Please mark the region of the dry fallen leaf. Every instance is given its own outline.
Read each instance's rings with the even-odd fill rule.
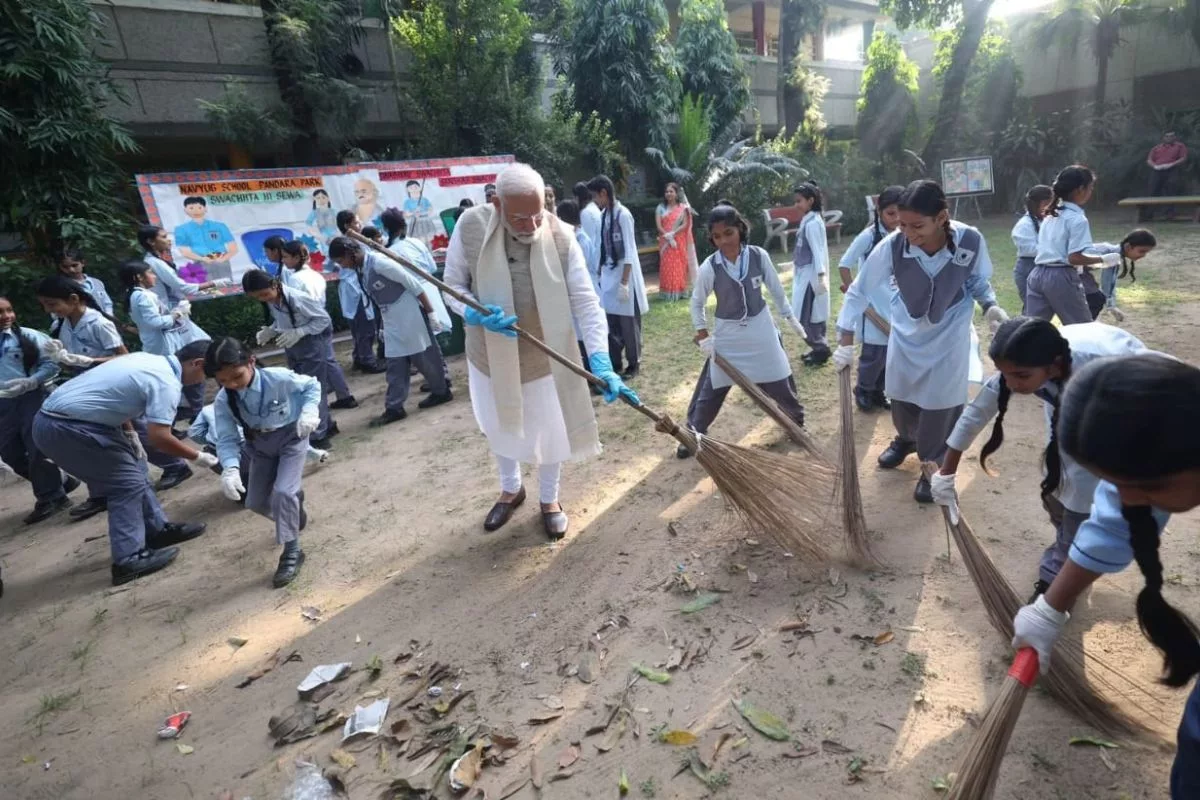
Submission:
[[[547,723],[560,718],[564,715],[562,711],[556,712],[546,713],[533,716],[528,719],[528,723],[532,725],[538,725]]]
[[[689,746],[693,744],[697,741],[697,736],[689,731],[683,730],[672,730],[660,734],[659,738],[661,742],[668,744],[679,746]]]
[[[530,765],[530,775],[533,786],[538,789],[542,788],[544,781],[543,771],[538,757],[535,755],[531,758]]]
[[[766,710],[755,707],[743,700],[735,700],[731,703],[753,728],[765,736],[777,741],[785,741],[790,738],[790,734],[784,722]]]
[[[854,751],[838,742],[831,740],[822,740],[821,745],[823,751],[835,754],[847,754]]]
[[[340,748],[336,748],[329,753],[330,759],[344,769],[348,769],[353,768],[356,764],[356,760],[354,756],[345,750]]]
[[[523,778],[519,778],[508,784],[500,791],[497,800],[505,800],[518,792],[526,786],[531,781],[528,776]]]
[[[234,636],[227,638],[227,643],[235,649],[237,649],[247,644],[248,640],[241,637]]]
[[[600,752],[608,752],[614,747],[623,735],[626,728],[626,719],[624,714],[619,714],[615,725],[609,725],[604,738],[601,743],[595,745]]]
[[[552,710],[562,710],[564,707],[564,701],[559,697],[551,695],[552,696],[547,696],[542,699],[543,705]]]
[[[731,648],[734,651],[743,649],[754,643],[757,638],[757,634],[752,634],[741,637],[735,641]]]
[[[581,655],[578,667],[577,675],[582,682],[590,684],[598,677],[600,663],[597,654],[589,648]]]
[[[574,745],[569,745],[559,756],[557,762],[559,769],[566,769],[576,762],[580,758],[581,752],[579,748]]]
[[[179,753],[183,755],[188,755],[194,753],[194,749],[192,746],[182,743],[177,743],[176,747]]]
[[[891,642],[894,638],[894,633],[889,630],[881,633],[874,637],[873,642],[876,646],[879,646]]]
[[[482,769],[482,744],[479,744],[455,761],[451,767],[449,779],[452,790],[459,791],[473,787]]]
[[[508,731],[493,731],[490,735],[491,741],[500,748],[511,748],[516,747],[519,743],[519,737],[513,733]]]

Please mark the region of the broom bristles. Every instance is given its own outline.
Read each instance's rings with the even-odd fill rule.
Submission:
[[[718,354],[714,353],[713,359],[717,366],[729,375],[730,379],[766,413],[788,436],[796,444],[811,455],[823,462],[828,462],[828,458],[816,444],[804,428],[784,412],[774,401],[743,373]]]
[[[792,454],[780,454],[742,447],[681,428],[665,415],[659,429],[672,435],[693,453],[721,493],[749,530],[772,540],[799,559],[817,563],[828,560],[828,548],[820,535],[824,528],[824,514],[833,490],[836,471],[826,464]]]
[[[948,796],[948,800],[989,800],[993,795],[1003,758],[1030,687],[1037,674],[1037,657],[1033,650],[1024,649],[1018,653],[997,697],[989,708],[970,746],[964,755]]]
[[[840,418],[840,477],[838,485],[841,494],[843,523],[852,560],[860,566],[878,565],[878,561],[871,549],[864,513],[857,464],[857,457],[854,436],[854,407],[851,396],[850,370],[842,370],[839,374]]]

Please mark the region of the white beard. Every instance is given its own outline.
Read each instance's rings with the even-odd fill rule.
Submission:
[[[531,245],[539,238],[542,229],[540,227],[532,233],[526,234],[516,232],[505,218],[501,224],[509,235],[513,237],[516,241],[525,245]]]

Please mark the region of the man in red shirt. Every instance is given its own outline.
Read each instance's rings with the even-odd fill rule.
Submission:
[[[1152,169],[1150,188],[1150,196],[1167,196],[1181,167],[1187,159],[1187,147],[1178,140],[1174,132],[1168,131],[1163,134],[1162,141],[1151,150],[1146,162]],[[1169,206],[1164,209],[1167,219],[1174,217],[1174,206]],[[1144,219],[1153,218],[1153,208],[1145,209]]]

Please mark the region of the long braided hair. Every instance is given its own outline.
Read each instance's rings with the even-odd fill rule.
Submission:
[[[249,293],[271,289],[275,289],[278,294],[278,302],[287,312],[290,323],[293,328],[297,327],[294,308],[288,298],[281,281],[263,270],[252,269],[243,274],[242,287],[244,292]]]
[[[125,290],[124,297],[127,308],[131,308],[131,301],[133,293],[140,288],[144,288],[141,282],[142,276],[151,271],[151,267],[144,261],[135,259],[129,259],[118,266],[118,280]]]
[[[253,356],[250,350],[238,339],[231,337],[222,337],[210,343],[205,354],[205,375],[213,379],[222,369],[232,366],[246,366],[250,364]],[[243,417],[239,392],[228,387],[222,387],[221,391],[225,393],[228,405],[235,420],[241,428],[247,441],[254,439],[254,431],[246,423]]]
[[[616,227],[619,221],[616,211],[618,202],[615,193],[615,187],[609,176],[601,175],[593,178],[587,183],[587,187],[593,195],[598,194],[601,190],[607,194],[607,202],[605,207],[602,211],[601,230],[601,247],[604,255],[601,259],[600,269],[602,269],[606,258],[616,263],[614,233]],[[636,246],[634,243],[625,242],[624,247]]]
[[[23,368],[26,376],[30,376],[37,363],[42,358],[40,347],[34,339],[23,332],[18,322],[14,320],[11,329],[17,341],[21,351]],[[0,295],[0,300],[12,304],[7,296]]]
[[[1039,232],[1042,219],[1041,206],[1048,201],[1054,199],[1054,190],[1049,186],[1040,184],[1032,187],[1026,193],[1024,200],[1026,212],[1033,224],[1035,232]]]
[[[1063,397],[1059,436],[1064,452],[1088,469],[1113,477],[1116,483],[1156,481],[1200,468],[1200,446],[1194,421],[1200,410],[1200,370],[1166,355],[1148,353],[1093,361],[1075,375]],[[1146,583],[1136,599],[1138,621],[1144,636],[1164,655],[1164,684],[1182,687],[1200,671],[1200,632],[1192,620],[1168,603],[1162,594],[1164,569],[1159,555],[1160,529],[1149,505],[1122,505],[1122,514],[1129,527],[1132,553]]]
[[[946,242],[945,247],[952,254],[956,252],[953,231],[949,217],[949,209],[946,197],[940,185],[933,180],[917,180],[910,183],[904,190],[898,203],[901,209],[911,211],[930,218],[936,218],[941,212],[946,211],[947,215],[943,225]],[[906,241],[905,245],[906,249],[910,246]]]
[[[1128,257],[1126,253],[1127,248],[1140,247],[1153,248],[1157,246],[1157,240],[1153,233],[1145,229],[1135,229],[1125,236],[1120,243],[1121,266],[1118,275],[1118,279],[1128,276],[1132,282],[1136,282],[1136,262]]]
[[[872,248],[880,242],[889,233],[882,223],[881,214],[885,209],[899,204],[906,188],[898,185],[891,185],[882,190],[877,198],[872,217],[873,238]]]
[[[1057,434],[1063,388],[1071,376],[1071,353],[1069,342],[1049,321],[1028,317],[1016,317],[1003,323],[996,332],[989,348],[989,355],[995,363],[1004,363],[1022,367],[1047,367],[1058,364],[1063,374],[1054,380],[1059,391],[1052,403],[1052,414],[1050,438],[1042,456],[1046,473],[1041,484],[1041,495],[1044,501],[1060,487],[1062,475],[1062,463]],[[1000,448],[1004,441],[1003,423],[1012,393],[1002,374],[999,379],[998,412],[991,435],[980,452],[980,465],[989,475],[993,474],[987,465],[987,459]]]

